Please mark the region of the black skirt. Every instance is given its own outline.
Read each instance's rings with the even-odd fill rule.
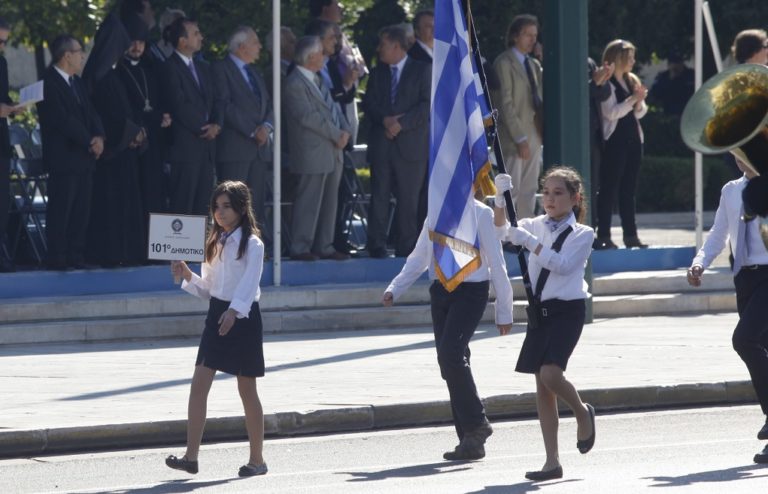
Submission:
[[[523,373],[537,373],[542,365],[553,364],[565,371],[570,357],[580,337],[585,321],[585,299],[580,299],[568,301],[554,299],[541,302],[542,309],[546,311],[546,316],[541,317],[541,325],[536,329],[527,328],[526,335],[517,363],[515,371]]]
[[[264,377],[265,369],[263,350],[263,336],[262,321],[258,301],[252,304],[248,318],[237,319],[228,333],[224,336],[218,335],[219,317],[229,308],[230,302],[211,297],[209,308],[197,355],[196,365],[201,365],[230,374],[251,377]]]

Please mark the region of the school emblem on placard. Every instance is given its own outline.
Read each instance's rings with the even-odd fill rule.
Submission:
[[[175,233],[179,233],[182,231],[183,227],[183,223],[180,219],[176,218],[171,224],[171,227],[174,232]]]

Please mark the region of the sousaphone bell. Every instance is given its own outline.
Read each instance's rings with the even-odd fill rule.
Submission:
[[[742,64],[730,68],[714,76],[705,82],[687,103],[681,119],[681,134],[684,142],[691,149],[706,155],[721,154],[729,151],[757,175],[768,174],[768,67],[756,64]],[[768,249],[768,220],[761,218],[760,230],[763,241]],[[745,221],[754,219],[746,216]]]

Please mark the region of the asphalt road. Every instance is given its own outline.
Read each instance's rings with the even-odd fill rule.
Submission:
[[[166,468],[162,459],[169,453],[180,455],[183,448],[177,447],[5,460],[0,461],[0,493],[56,492],[101,493],[167,493],[204,492],[318,493],[526,493],[530,492],[571,493],[709,493],[737,492],[741,494],[768,492],[768,465],[753,465],[752,456],[764,446],[755,436],[764,419],[756,405],[746,406],[599,415],[596,449],[582,456],[575,449],[575,420],[563,417],[560,430],[561,458],[565,474],[563,479],[534,485],[523,477],[525,470],[539,469],[544,459],[537,421],[497,422],[483,462],[442,462],[442,451],[453,448],[455,437],[452,428],[440,427],[268,440],[264,451],[270,470],[266,476],[239,480],[236,469],[248,456],[245,442],[205,445],[200,458],[200,474],[193,476]]]

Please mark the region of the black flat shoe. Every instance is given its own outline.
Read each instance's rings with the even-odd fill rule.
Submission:
[[[588,410],[590,416],[590,420],[592,425],[592,432],[589,438],[585,440],[577,440],[577,447],[579,451],[583,454],[587,453],[591,450],[594,445],[595,440],[596,436],[595,419],[595,411],[592,405],[588,404],[585,404]]]
[[[636,237],[627,237],[623,239],[626,248],[639,248],[643,249],[648,247],[648,244],[645,244],[638,239],[640,238]]]
[[[596,238],[593,243],[593,250],[611,250],[618,249],[618,246],[609,238]]]
[[[756,454],[753,459],[754,463],[761,464],[768,464],[768,445],[766,445],[762,452]]]
[[[193,461],[187,460],[185,456],[181,458],[177,458],[177,457],[173,455],[169,455],[165,460],[167,466],[173,469],[186,471],[187,473],[194,474],[198,474],[198,461]]]
[[[525,478],[532,481],[543,481],[555,479],[559,479],[563,477],[563,470],[561,465],[552,469],[545,471],[531,471],[525,473]]]
[[[758,433],[757,438],[760,440],[768,440],[768,420],[767,418],[766,422]]]

